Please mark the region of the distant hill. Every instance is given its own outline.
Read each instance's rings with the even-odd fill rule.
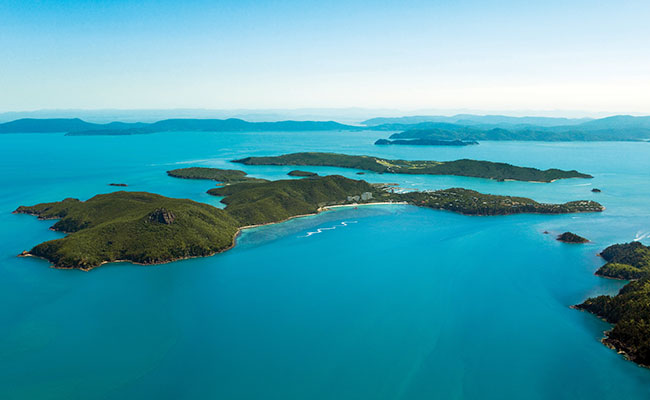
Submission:
[[[627,141],[650,140],[650,117],[638,117],[622,115],[587,121],[577,124],[552,126],[530,125],[471,124],[467,124],[443,122],[421,122],[414,124],[407,124],[395,123],[373,126],[373,129],[389,131],[399,130],[403,131],[392,135],[390,139],[461,140],[465,141],[486,140],[520,140],[543,141]]]
[[[223,132],[246,131],[313,131],[336,130],[352,130],[360,128],[342,124],[332,121],[289,121],[267,122],[250,122],[239,119],[169,119],[151,123],[133,123],[113,122],[105,124],[90,123],[77,118],[69,119],[58,118],[54,119],[36,119],[26,118],[0,124],[0,133],[42,133],[65,132],[69,135],[124,135],[143,134],[170,131],[206,131]]]
[[[377,118],[363,122],[367,126],[354,126],[331,121],[303,121],[251,122],[236,118],[222,119],[195,119],[189,118],[167,119],[151,123],[137,122],[112,122],[103,124],[88,122],[78,118],[59,118],[45,119],[25,118],[0,124],[0,133],[65,133],[72,136],[103,135],[131,135],[173,131],[177,132],[190,131],[222,132],[311,131],[331,131],[342,130],[349,131],[366,130],[389,131],[402,131],[392,135],[390,139],[423,139],[430,141],[528,140],[535,141],[629,141],[650,140],[650,117],[639,117],[624,115],[614,116],[595,120],[539,117],[478,116],[470,115],[459,115],[452,117],[425,117]],[[424,121],[427,119],[440,119],[445,121]]]
[[[383,117],[368,119],[360,124],[367,126],[375,126],[391,124],[411,125],[429,122],[436,123],[443,123],[467,125],[505,125],[509,126],[526,125],[542,126],[546,127],[557,126],[576,125],[593,120],[589,118],[576,118],[572,119],[568,118],[542,117],[516,117],[500,115],[485,115],[459,114],[452,116],[410,116],[391,118],[383,118]]]

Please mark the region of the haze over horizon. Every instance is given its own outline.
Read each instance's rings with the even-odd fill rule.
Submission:
[[[411,1],[407,3],[334,0],[326,5],[313,1],[217,1],[174,2],[170,1],[78,1],[50,2],[8,0],[0,3],[0,44],[5,52],[0,69],[0,112],[48,109],[246,109],[251,110],[361,107],[370,109],[431,110],[480,110],[484,114],[518,110],[583,110],[584,114],[558,111],[552,116],[600,116],[624,113],[650,114],[650,53],[644,52],[650,32],[650,4],[640,0],[600,3],[581,0],[569,3],[554,0],[538,5],[504,0],[487,4],[477,1]]]

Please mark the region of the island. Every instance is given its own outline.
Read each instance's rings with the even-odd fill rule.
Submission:
[[[568,202],[559,204],[549,203],[539,203],[529,198],[486,194],[463,188],[451,188],[437,191],[416,191],[401,193],[391,193],[390,199],[394,201],[401,201],[418,206],[450,211],[468,215],[491,216],[527,213],[550,214],[558,214],[592,212],[600,212],[604,210],[603,206],[597,202],[584,200]]]
[[[590,241],[589,240],[585,238],[571,232],[564,232],[556,238],[556,240],[567,243],[578,244],[588,243]]]
[[[650,365],[650,248],[638,242],[613,245],[604,250],[600,255],[608,262],[598,270],[597,274],[603,276],[622,279],[632,279],[633,281],[624,286],[616,296],[600,296],[589,299],[573,308],[590,312],[615,326],[609,331],[605,332],[604,344],[622,354],[631,361],[646,367]]]
[[[591,191],[595,193],[600,193],[601,191],[601,190],[597,188],[593,188]]]
[[[172,177],[187,179],[200,179],[217,181],[225,184],[241,182],[255,182],[266,181],[262,179],[248,177],[246,172],[240,170],[224,169],[204,167],[191,167],[187,168],[184,168],[167,171],[167,174]]]
[[[380,173],[409,174],[444,175],[450,175],[472,177],[500,180],[512,180],[534,182],[552,182],[559,179],[576,178],[592,178],[592,176],[574,170],[570,171],[555,169],[540,170],[535,168],[520,167],[505,163],[464,159],[460,160],[443,162],[435,161],[422,161],[390,160],[377,157],[361,155],[349,155],[333,153],[306,152],[264,157],[250,157],[231,161],[247,165],[289,165],[312,166],[327,166],[360,169]]]
[[[175,199],[149,193],[117,191],[112,193],[97,195],[84,202],[70,198],[59,202],[38,204],[30,207],[21,206],[14,212],[34,215],[42,219],[58,219],[51,229],[69,234],[63,238],[40,243],[22,255],[39,256],[49,261],[57,268],[72,268],[88,270],[109,262],[126,261],[141,264],[156,264],[190,257],[207,256],[233,247],[238,225],[234,218],[224,211],[215,207],[185,199]]]
[[[158,264],[190,257],[207,256],[226,250],[234,245],[236,236],[241,229],[260,225],[280,222],[291,218],[315,214],[331,207],[348,205],[400,203],[451,211],[469,215],[503,215],[521,213],[545,213],[549,214],[602,211],[604,207],[593,201],[577,201],[561,204],[539,203],[527,198],[482,194],[471,190],[456,188],[427,192],[395,193],[389,184],[373,184],[336,175],[299,179],[290,179],[273,181],[253,180],[230,183],[208,190],[209,194],[222,197],[225,209],[184,199],[173,199],[150,193],[122,191],[99,195],[85,201],[70,198],[57,202],[18,207],[14,212],[37,216],[41,219],[58,219],[51,229],[68,233],[64,238],[43,242],[22,255],[41,257],[51,262],[54,267],[88,270],[109,262],[128,261],[140,264]],[[204,171],[194,179],[204,179],[211,174]]]
[[[287,175],[295,177],[314,177],[318,176],[318,174],[313,172],[298,170],[291,170]]]
[[[431,146],[461,146],[476,145],[479,143],[475,141],[449,140],[441,140],[426,138],[420,139],[403,139],[393,140],[383,139],[379,139],[373,144],[378,145],[408,145]]]

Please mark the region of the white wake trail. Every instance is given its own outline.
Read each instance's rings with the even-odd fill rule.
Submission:
[[[338,227],[345,227],[351,224],[357,223],[359,221],[344,221],[339,224],[331,227],[319,228],[315,231],[307,232],[308,233],[304,236],[300,236],[304,238],[312,236],[312,235],[321,233],[328,230],[333,230],[337,228]]]
[[[650,231],[648,232],[646,232],[638,231],[634,240],[633,241],[637,242],[647,238],[650,237]]]

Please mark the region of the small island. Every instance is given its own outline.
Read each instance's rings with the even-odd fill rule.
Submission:
[[[601,191],[601,190],[597,188],[593,188],[591,191],[595,193],[600,193]]]
[[[637,242],[613,245],[604,250],[600,255],[608,262],[597,271],[597,275],[620,279],[632,279],[633,281],[624,286],[616,296],[600,296],[589,299],[573,308],[590,312],[614,325],[613,329],[605,333],[605,338],[601,341],[609,347],[623,354],[627,358],[634,362],[644,366],[650,366],[650,300],[650,247]]]
[[[191,167],[187,168],[184,168],[167,171],[167,174],[172,177],[187,179],[200,179],[218,181],[226,184],[242,182],[255,182],[266,181],[262,179],[248,177],[246,172],[239,170],[224,169],[203,167]]]
[[[430,146],[461,146],[476,145],[479,143],[475,141],[451,140],[440,140],[423,138],[421,139],[401,139],[393,140],[383,139],[379,139],[373,144],[378,145],[407,145]]]
[[[332,153],[293,153],[279,156],[259,157],[249,157],[232,162],[248,165],[290,165],[313,166],[327,166],[360,169],[380,173],[409,174],[444,175],[450,175],[472,177],[500,180],[512,180],[534,182],[552,182],[559,179],[576,178],[592,178],[592,176],[575,171],[567,171],[556,169],[541,170],[534,168],[520,167],[509,164],[465,159],[445,162],[429,161],[390,160],[371,156],[361,156]]]
[[[564,232],[556,238],[556,240],[567,243],[578,244],[588,243],[590,241],[589,240],[585,238],[571,232]]]
[[[396,193],[390,184],[372,184],[335,175],[304,179],[290,179],[273,181],[257,180],[250,178],[208,190],[209,194],[222,197],[223,209],[185,199],[175,199],[144,192],[115,192],[96,196],[86,201],[69,198],[58,202],[19,207],[15,212],[34,215],[42,219],[58,219],[51,229],[67,233],[66,237],[41,243],[22,255],[37,256],[49,260],[56,268],[72,268],[88,270],[109,262],[128,261],[140,264],[158,264],[190,257],[208,256],[231,248],[239,231],[248,227],[280,222],[291,218],[315,214],[332,206],[398,203],[451,211],[469,215],[503,215],[523,213],[545,213],[550,214],[603,211],[603,207],[596,202],[583,200],[559,204],[539,203],[528,198],[482,194],[471,190],[456,188],[435,191]],[[200,169],[200,173],[182,174],[200,179],[214,179],[214,174]],[[246,177],[240,170],[239,178]]]
[[[319,175],[316,173],[306,171],[298,170],[291,170],[287,175],[295,177],[315,177]]]

